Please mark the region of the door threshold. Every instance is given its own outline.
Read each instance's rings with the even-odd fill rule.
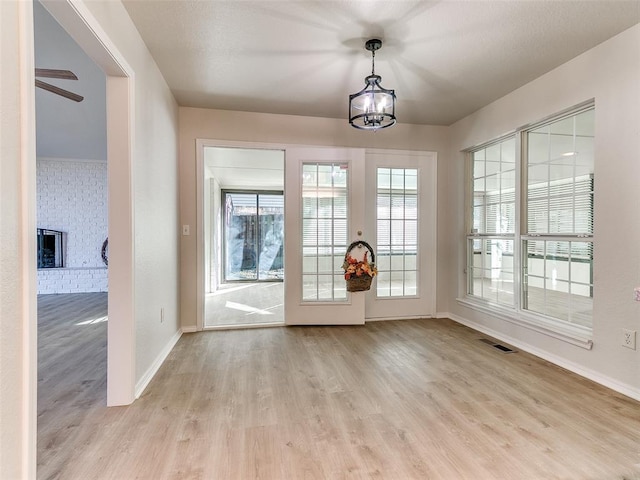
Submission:
[[[270,322],[268,323],[244,324],[235,324],[221,325],[205,326],[203,330],[205,331],[220,330],[246,329],[281,327],[287,325],[283,322]]]

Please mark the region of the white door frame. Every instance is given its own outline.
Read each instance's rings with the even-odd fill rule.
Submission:
[[[135,331],[134,252],[133,131],[135,106],[133,95],[134,89],[133,70],[84,4],[70,0],[41,0],[42,4],[83,50],[107,75],[106,91],[107,110],[108,172],[108,229],[110,254],[108,272],[109,281],[108,306],[107,406],[131,404],[135,398]],[[33,86],[33,75],[25,80]],[[35,139],[35,128],[27,135]]]
[[[204,229],[205,225],[204,196],[205,190],[204,181],[205,177],[204,166],[204,152],[206,147],[218,147],[273,150],[277,150],[286,151],[292,145],[284,144],[276,144],[207,139],[196,139],[196,277],[196,331],[200,331],[204,330],[205,289],[205,278],[206,270],[204,265],[205,255],[205,233]],[[286,173],[286,162],[285,164],[285,175]]]
[[[19,49],[20,65],[14,71],[18,74],[17,89],[16,93],[19,97],[20,120],[19,129],[19,164],[20,174],[19,196],[21,205],[18,206],[19,218],[14,224],[20,225],[19,237],[20,259],[20,277],[15,283],[23,285],[17,289],[16,303],[20,302],[22,338],[15,338],[21,357],[20,371],[23,381],[21,386],[15,385],[21,390],[22,410],[14,413],[20,416],[22,434],[18,440],[20,444],[16,451],[20,452],[19,469],[24,478],[35,479],[37,467],[37,286],[36,240],[34,233],[36,229],[36,177],[35,90],[33,86],[35,81],[33,4],[26,2],[17,2]]]

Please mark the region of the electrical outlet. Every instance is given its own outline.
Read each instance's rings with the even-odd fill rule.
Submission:
[[[160,312],[160,322],[163,323],[164,321],[164,307],[161,307]]]
[[[632,330],[624,329],[622,329],[622,346],[635,350],[636,348],[636,331]]]

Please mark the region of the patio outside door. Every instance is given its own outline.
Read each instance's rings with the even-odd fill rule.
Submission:
[[[298,325],[363,324],[365,319],[365,294],[347,292],[343,275],[342,264],[347,247],[353,240],[360,239],[367,241],[374,240],[364,230],[364,183],[364,149],[302,148],[291,148],[286,150],[285,168],[286,213],[285,229],[287,241],[285,248],[285,299],[286,323]]]
[[[359,324],[368,319],[424,318],[435,316],[436,226],[436,154],[432,152],[315,148],[287,149],[285,188],[287,195],[287,234],[285,296],[286,324]],[[342,264],[347,247],[353,240],[364,240],[373,247],[379,273],[368,292],[347,293]]]
[[[284,198],[282,192],[223,191],[225,254],[224,270],[225,282],[244,281],[282,281],[284,272],[283,262],[284,234]]]

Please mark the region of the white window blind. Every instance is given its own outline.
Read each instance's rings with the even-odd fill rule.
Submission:
[[[528,233],[533,234],[539,233],[552,234],[593,234],[593,175],[579,177],[554,181],[546,184],[538,184],[530,185],[528,189]]]

